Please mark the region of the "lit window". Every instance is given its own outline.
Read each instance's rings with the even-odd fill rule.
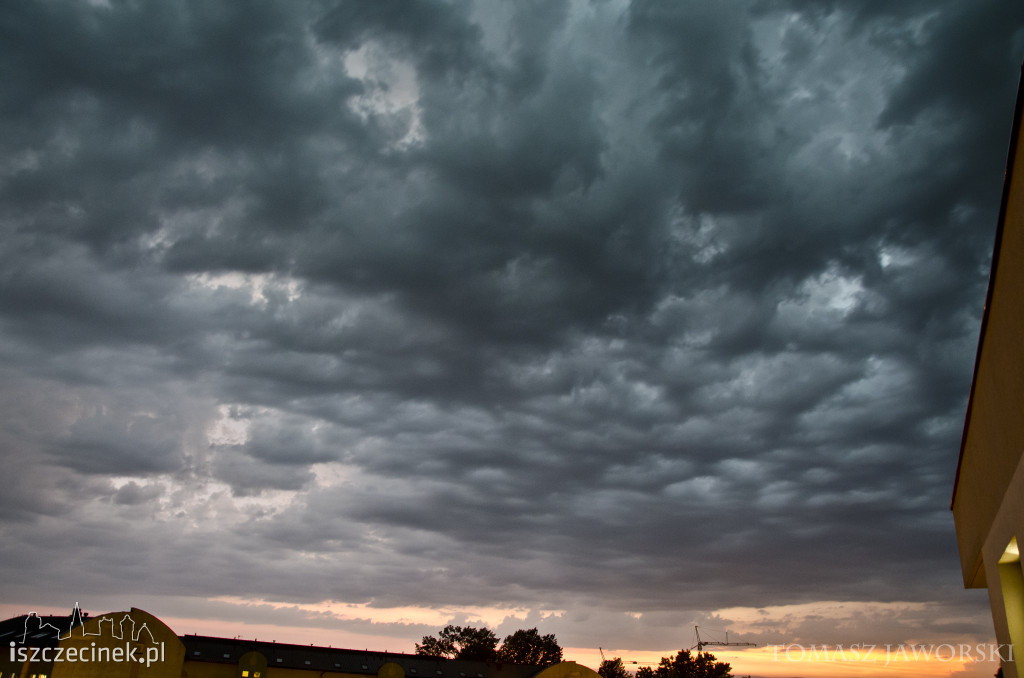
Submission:
[[[310,660],[306,660],[304,661],[305,665],[310,665],[311,663],[311,661]]]
[[[249,674],[248,670],[243,670],[241,676],[242,674],[242,678],[248,678]]]
[[[281,658],[277,658],[276,661],[277,663],[281,663],[282,661],[282,659]]]
[[[260,678],[261,676],[261,672],[257,671],[256,670],[253,674],[254,678]]]

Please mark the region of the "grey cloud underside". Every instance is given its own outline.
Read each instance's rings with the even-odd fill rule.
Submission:
[[[4,572],[12,591],[28,591],[44,567],[54,582],[78,590],[58,553],[97,563],[86,581],[92,589],[253,596],[273,599],[375,601],[379,604],[574,604],[597,597],[612,610],[707,609],[816,600],[931,600],[937,587],[957,587],[956,558],[947,508],[986,277],[1017,71],[1024,49],[1024,11],[1017,2],[992,2],[687,4],[535,3],[499,7],[461,3],[21,3],[0,9],[0,351],[5,406],[0,448],[15,481],[0,492],[7,542],[22,545]],[[211,426],[247,423],[247,436],[211,441]]]

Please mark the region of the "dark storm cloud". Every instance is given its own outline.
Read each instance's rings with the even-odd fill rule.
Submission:
[[[583,645],[588,610],[668,614],[677,626],[721,608],[821,601],[937,601],[958,584],[948,501],[984,289],[1024,26],[1017,3],[760,4],[464,3],[25,3],[0,10],[0,358],[4,375],[0,455],[14,480],[2,492],[5,540],[20,549],[7,577],[12,597],[30,598],[44,562],[57,589],[247,597],[315,603],[325,599],[396,606],[502,605],[584,611],[559,623]],[[93,560],[87,579],[72,574],[83,558]],[[209,576],[187,575],[196,561]]]

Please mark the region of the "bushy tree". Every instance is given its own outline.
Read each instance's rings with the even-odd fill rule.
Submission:
[[[604,678],[631,678],[630,672],[626,670],[621,658],[616,657],[610,660],[606,659],[602,661],[598,670],[598,674]],[[651,671],[649,667],[642,667],[648,669],[648,673]]]
[[[541,636],[536,627],[528,630],[518,630],[504,639],[502,646],[498,652],[499,661],[515,664],[533,665],[537,666],[559,663],[562,659],[562,650],[553,634]]]
[[[537,629],[519,630],[505,638],[501,648],[497,649],[498,637],[489,629],[448,625],[435,636],[424,636],[421,643],[416,644],[416,654],[437,657],[531,665],[549,665],[562,661],[562,650],[553,634],[541,636]]]
[[[641,675],[641,671],[637,671],[637,678],[728,678],[732,677],[730,664],[716,661],[715,655],[705,652],[700,652],[693,654],[687,650],[680,650],[674,658],[663,657],[658,667],[648,674]]]
[[[498,639],[494,632],[485,627],[479,628],[449,625],[440,631],[437,637],[429,636],[424,636],[421,643],[416,644],[415,654],[456,659],[465,659],[483,661],[495,661],[497,657],[497,647]]]

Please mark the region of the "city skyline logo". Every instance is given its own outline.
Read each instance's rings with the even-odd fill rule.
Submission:
[[[72,662],[98,664],[124,662],[142,664],[148,667],[165,659],[164,641],[157,643],[147,623],[138,624],[129,613],[114,613],[93,617],[83,614],[77,601],[69,618],[54,616],[42,617],[34,611],[25,616],[20,642],[10,641],[9,662],[23,664]],[[81,639],[81,642],[64,643],[73,639]],[[50,646],[50,641],[56,641],[57,647]],[[59,628],[67,623],[67,630]]]
[[[80,637],[103,637],[105,627],[109,627],[109,637],[118,640],[140,643],[155,644],[154,636],[146,623],[138,625],[128,612],[118,620],[112,615],[102,615],[98,619],[96,632],[89,632],[86,628],[86,621],[93,621],[98,618],[89,617],[81,612],[80,604],[76,602],[68,622],[68,627],[66,631],[45,620],[34,611],[25,616],[23,632],[20,639],[20,644],[25,645],[31,640],[50,637],[58,641],[70,639],[78,629]]]

